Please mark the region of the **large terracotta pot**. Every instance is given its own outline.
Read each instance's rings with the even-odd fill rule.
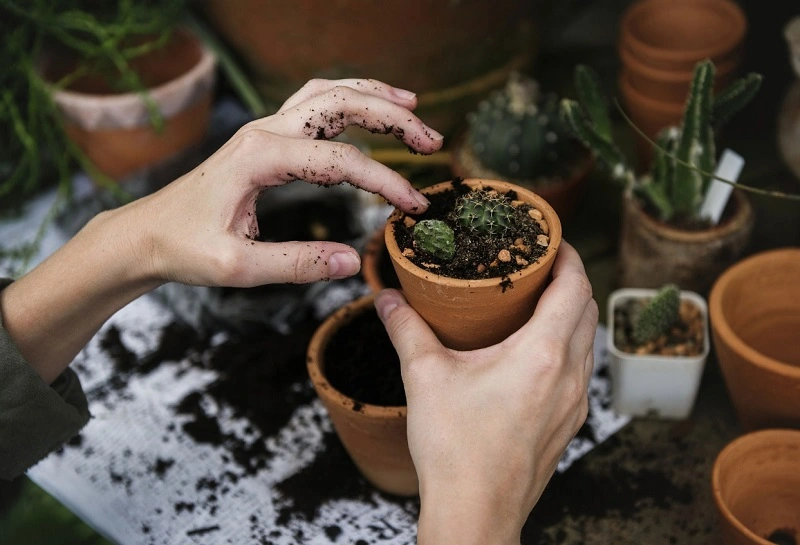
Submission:
[[[730,267],[714,284],[709,301],[713,339],[720,367],[729,393],[742,425],[748,429],[771,427],[800,427],[800,248],[788,248],[758,253]]]
[[[561,242],[562,230],[558,215],[546,201],[531,191],[509,183],[495,180],[467,179],[462,182],[472,188],[490,187],[500,192],[515,191],[518,199],[530,204],[541,211],[549,229],[549,245],[545,254],[536,262],[508,277],[468,280],[440,276],[417,266],[402,254],[395,237],[395,222],[402,219],[402,213],[396,210],[387,221],[385,232],[385,242],[404,294],[410,304],[428,323],[444,345],[457,350],[471,350],[496,344],[520,328],[532,315],[539,298],[547,283],[555,257]],[[451,182],[444,182],[421,190],[426,196],[451,189]]]
[[[698,61],[710,59],[717,65],[725,65],[740,56],[740,47],[747,29],[747,20],[741,8],[733,0],[640,0],[629,7],[622,16],[620,26],[619,47],[628,49],[630,53],[643,63],[655,69],[683,72],[690,72]]]
[[[688,231],[676,228],[657,220],[646,213],[638,200],[627,193],[623,196],[621,237],[619,250],[620,268],[620,285],[627,287],[657,288],[667,283],[674,283],[684,289],[705,295],[719,275],[742,255],[749,242],[754,223],[753,211],[748,199],[740,191],[734,191],[731,216],[724,219],[718,225],[706,230]]]
[[[491,89],[502,86],[511,72],[526,65],[534,53],[536,40],[533,28],[530,3],[513,0],[476,0],[461,2],[385,0],[377,3],[370,0],[341,0],[334,2],[307,0],[276,2],[268,0],[212,0],[206,2],[207,14],[216,28],[248,62],[262,94],[273,102],[281,103],[311,78],[372,77],[419,93],[417,114],[428,124],[447,136],[463,121],[463,116]]]
[[[67,134],[102,173],[111,178],[119,180],[143,168],[154,165],[202,141],[206,137],[210,115],[213,89],[216,77],[214,56],[191,32],[182,29],[176,32],[170,42],[163,48],[136,58],[131,62],[131,66],[148,90],[148,95],[157,106],[164,119],[163,131],[157,132],[152,125],[147,104],[139,94],[134,92],[116,93],[106,81],[98,77],[82,77],[64,89],[54,89],[53,99],[63,115]],[[76,68],[78,60],[61,52],[51,52],[42,64],[43,76],[53,83]]]
[[[800,533],[800,430],[771,429],[746,434],[729,443],[719,454],[714,464],[712,476],[712,491],[720,517],[723,541],[727,545],[767,545],[796,543]]]
[[[407,443],[407,406],[388,407],[362,403],[344,394],[332,386],[326,377],[326,349],[330,341],[346,324],[362,313],[371,312],[378,321],[374,308],[374,294],[361,298],[342,307],[329,316],[319,327],[312,337],[307,350],[307,368],[314,387],[329,415],[336,432],[354,463],[367,480],[380,490],[396,495],[411,496],[418,494],[418,481]]]

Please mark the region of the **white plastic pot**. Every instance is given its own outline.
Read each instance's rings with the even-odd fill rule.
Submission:
[[[704,346],[701,355],[690,357],[682,356],[640,355],[622,352],[614,344],[614,309],[632,299],[649,298],[654,296],[658,290],[652,289],[624,288],[612,292],[608,302],[607,343],[610,354],[610,368],[612,380],[612,404],[616,413],[634,416],[653,416],[664,419],[684,419],[691,413],[698,391],[704,367],[710,348],[707,302],[695,292],[681,291],[681,300],[689,300],[700,308],[703,316]]]

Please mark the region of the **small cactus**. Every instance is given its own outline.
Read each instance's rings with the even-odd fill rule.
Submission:
[[[504,89],[496,91],[478,105],[477,109],[468,115],[469,128],[466,147],[481,167],[491,172],[494,177],[521,182],[532,182],[551,175],[571,157],[579,146],[560,117],[558,97],[552,94],[542,95],[535,80],[515,72],[511,74]]]
[[[668,331],[679,319],[680,301],[680,290],[675,284],[667,284],[661,288],[655,296],[643,306],[635,318],[632,333],[633,340],[638,344],[644,344],[657,338]]]
[[[510,225],[514,210],[510,200],[505,196],[486,190],[474,190],[458,198],[454,212],[457,221],[465,228],[482,235],[496,235],[503,234]]]
[[[455,254],[454,233],[451,227],[443,221],[439,220],[422,220],[415,224],[412,234],[415,246],[419,250],[434,257],[446,262],[452,260]]]

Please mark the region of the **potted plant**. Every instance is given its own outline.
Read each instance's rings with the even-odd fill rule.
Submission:
[[[710,315],[714,346],[725,383],[740,422],[745,429],[777,427],[800,427],[800,311],[800,248],[794,247],[761,252],[738,262],[726,270],[714,284],[709,299]]]
[[[746,434],[735,439],[720,452],[715,461],[711,479],[712,492],[720,519],[723,541],[727,545],[797,545],[800,534],[800,459],[800,430],[788,429],[769,429]]]
[[[336,310],[318,327],[309,344],[307,352],[307,368],[314,387],[329,415],[335,430],[353,461],[365,478],[382,491],[396,495],[411,496],[418,494],[418,481],[407,443],[407,409],[398,356],[374,308],[374,294],[360,298]]]
[[[530,317],[548,279],[561,239],[561,224],[557,214],[546,201],[531,191],[506,182],[480,179],[456,179],[422,189],[432,203],[423,214],[407,215],[396,209],[385,224],[385,243],[403,291],[411,306],[423,317],[446,346],[460,350],[469,350],[496,344],[521,327]]]
[[[546,200],[563,220],[571,215],[579,201],[594,163],[592,154],[571,133],[559,115],[559,98],[554,94],[542,94],[535,80],[515,72],[509,77],[504,89],[496,91],[478,105],[477,109],[469,114],[467,131],[453,152],[452,172],[463,178],[479,178],[503,180],[530,189]]]
[[[708,335],[708,315],[706,302],[699,294],[687,291],[681,292],[677,286],[669,284],[658,289],[626,288],[612,292],[608,304],[607,330],[612,382],[612,402],[617,413],[635,416],[647,416],[653,414],[664,419],[682,419],[689,415],[694,404],[710,347]]]
[[[718,96],[713,96],[714,64],[705,60],[696,66],[681,125],[662,130],[655,144],[655,158],[648,172],[638,176],[614,142],[606,104],[600,93],[596,75],[587,67],[578,65],[576,80],[585,88],[579,95],[587,98],[582,105],[572,100],[562,100],[562,112],[573,131],[609,168],[613,179],[624,184],[622,228],[619,248],[621,285],[628,287],[656,287],[672,282],[690,290],[705,294],[718,275],[742,254],[750,238],[754,221],[751,204],[741,192],[734,191],[720,222],[716,225],[700,214],[716,168],[715,128],[748,103],[760,87],[761,75],[751,74],[738,80]]]

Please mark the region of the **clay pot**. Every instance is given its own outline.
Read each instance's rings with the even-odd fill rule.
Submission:
[[[269,0],[212,0],[205,3],[206,13],[216,29],[248,63],[260,92],[270,101],[279,104],[312,78],[371,77],[418,93],[418,107],[414,113],[448,137],[463,120],[465,115],[489,90],[503,86],[510,72],[527,66],[537,47],[531,4],[514,0],[478,0],[459,2],[386,0],[378,4],[359,0],[274,2]],[[382,139],[379,146],[394,141]]]
[[[771,429],[746,434],[729,443],[719,454],[714,464],[711,481],[714,499],[720,518],[723,541],[726,545],[772,545],[776,543],[796,543],[800,535],[800,430]]]
[[[759,253],[733,265],[714,284],[709,301],[713,339],[720,367],[730,396],[742,425],[747,429],[770,427],[800,427],[800,248],[788,248]]]
[[[372,292],[376,293],[385,288],[395,288],[399,289],[400,285],[391,263],[385,241],[384,226],[374,232],[368,240],[361,254],[361,272],[365,282]]]
[[[548,202],[562,221],[571,218],[584,195],[595,163],[593,155],[587,153],[580,161],[571,177],[557,182],[541,184],[525,180],[507,178],[481,165],[468,146],[463,145],[464,137],[453,151],[452,156],[451,170],[454,175],[463,178],[481,178],[502,180],[531,190]]]
[[[740,47],[747,29],[747,20],[741,8],[732,0],[640,0],[629,7],[622,16],[620,23],[619,48],[626,48],[642,63],[654,69],[681,72],[691,72],[698,61],[708,59],[720,66],[733,62],[740,54]]]
[[[689,231],[673,227],[652,217],[644,211],[639,201],[628,193],[623,196],[621,237],[619,250],[620,266],[620,285],[628,287],[657,288],[667,283],[674,283],[682,288],[705,295],[719,275],[742,255],[749,242],[754,223],[752,206],[744,194],[735,190],[732,195],[731,214],[717,225],[707,230]]]
[[[532,315],[539,298],[546,285],[562,236],[561,224],[558,215],[546,201],[531,191],[506,182],[480,179],[467,179],[462,182],[472,188],[491,187],[500,192],[516,191],[518,199],[530,204],[541,211],[548,225],[550,241],[547,251],[538,261],[504,279],[496,278],[465,280],[441,276],[418,267],[402,254],[395,237],[395,222],[403,216],[397,209],[386,222],[385,242],[404,294],[410,304],[427,322],[444,345],[457,350],[471,350],[497,344],[521,327]],[[422,189],[422,193],[428,195],[448,190],[452,187],[451,182],[445,182]]]
[[[53,98],[64,118],[66,132],[69,136],[103,174],[117,181],[145,167],[159,163],[176,154],[201,142],[206,135],[210,116],[213,89],[216,77],[214,56],[191,32],[183,29],[176,31],[170,42],[162,49],[144,55],[133,60],[131,66],[148,90],[148,94],[158,107],[164,119],[164,129],[159,133],[152,127],[146,103],[137,92],[117,93],[100,77],[81,77],[64,89],[54,89]],[[65,58],[63,52],[51,52],[43,61],[42,70],[45,79],[53,83],[76,68],[78,60],[74,58]]]
[[[325,354],[329,341],[351,320],[362,313],[371,312],[378,321],[374,308],[374,295],[368,295],[343,306],[328,317],[315,332],[309,344],[307,354],[307,368],[314,387],[323,404],[344,447],[363,476],[377,488],[387,493],[404,496],[416,495],[419,489],[417,476],[410,454],[407,439],[407,406],[388,407],[362,403],[343,394],[332,386],[325,376],[326,363]]]

